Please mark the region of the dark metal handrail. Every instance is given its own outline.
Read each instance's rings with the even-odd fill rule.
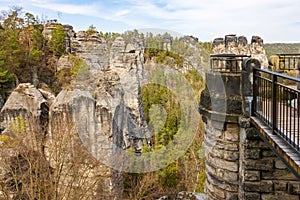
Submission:
[[[211,54],[210,57],[210,61],[211,71],[213,72],[228,73],[237,73],[241,72],[242,68],[242,60],[243,62],[244,58],[248,58],[252,56],[251,55],[237,54]]]
[[[272,133],[279,135],[291,146],[299,152],[300,152],[300,133],[299,135],[300,127],[300,90],[298,90],[296,85],[300,82],[300,78],[297,78],[266,70],[254,68],[253,71],[253,98],[252,115],[257,117],[261,120],[268,126],[272,129]]]

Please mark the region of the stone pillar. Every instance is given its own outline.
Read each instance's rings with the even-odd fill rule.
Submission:
[[[243,73],[226,72],[228,73],[208,72],[206,74],[206,89],[201,93],[200,106],[200,112],[205,123],[205,135],[206,157],[206,173],[207,177],[206,182],[206,186],[207,198],[219,200],[224,199],[239,199],[240,189],[240,161],[241,163],[240,146],[241,137],[240,130],[240,119],[246,112],[249,117],[249,113],[251,102],[251,98],[252,93],[251,86],[252,78],[251,74],[253,66],[259,66],[259,61],[252,59],[246,59],[243,63]]]
[[[207,177],[206,182],[206,186],[207,198],[219,200],[224,199],[238,199],[239,187],[239,129],[238,118],[242,113],[241,78],[241,74],[232,73],[218,73],[206,72],[206,89],[202,92],[200,102],[200,112],[205,123],[205,135],[206,157],[206,173]]]

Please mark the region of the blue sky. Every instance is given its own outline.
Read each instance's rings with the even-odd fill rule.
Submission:
[[[105,0],[96,1],[94,0],[0,0],[0,10],[8,10],[12,5],[21,6],[24,11],[32,13],[44,19],[58,19],[61,23],[73,25],[75,31],[86,30],[92,24],[96,27],[98,31],[107,32],[122,32],[135,29],[141,30],[146,29],[163,29],[164,32],[176,32],[181,35],[192,35],[198,37],[200,41],[211,41],[217,37],[224,37],[225,34],[231,34],[244,35],[250,40],[252,35],[258,35],[262,37],[265,43],[284,42],[300,42],[300,0],[191,0]]]

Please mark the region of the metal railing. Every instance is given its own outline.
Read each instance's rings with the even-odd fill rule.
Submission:
[[[210,57],[210,62],[211,70],[212,72],[229,73],[240,73],[242,70],[242,63],[244,59],[244,58],[248,58],[252,56],[251,55],[247,55],[239,54],[241,55],[233,54],[211,54]]]
[[[279,69],[282,70],[295,70],[300,68],[300,54],[276,54],[279,58]]]
[[[271,129],[273,134],[279,135],[290,145],[300,153],[300,122],[299,118],[300,108],[300,90],[298,90],[296,85],[300,82],[299,78],[292,77],[262,69],[253,68],[253,96],[252,115],[257,117],[265,123]]]

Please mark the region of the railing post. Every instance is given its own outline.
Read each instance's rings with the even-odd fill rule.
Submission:
[[[257,103],[258,89],[258,85],[257,72],[258,72],[256,68],[254,66],[253,71],[253,98],[252,103],[251,116],[254,116],[257,108]]]
[[[276,127],[277,123],[277,87],[276,89],[277,81],[277,76],[276,74],[272,74],[272,133],[275,134]]]

